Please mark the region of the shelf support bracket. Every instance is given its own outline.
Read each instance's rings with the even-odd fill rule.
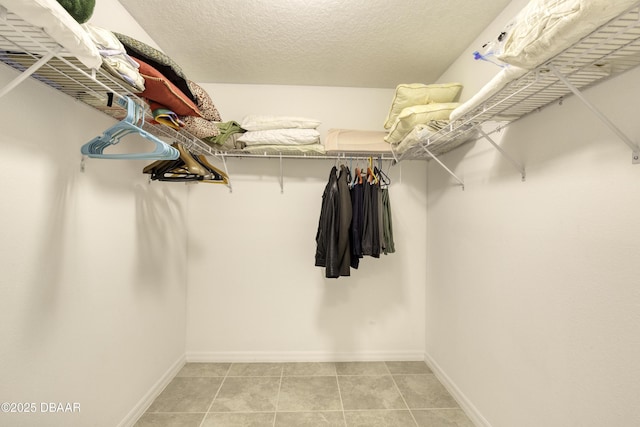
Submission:
[[[446,171],[458,182],[464,192],[465,187],[464,186],[464,182],[452,171],[441,161],[432,153],[429,151],[427,147],[423,145],[422,147],[427,154],[435,161]]]
[[[221,156],[221,159],[223,164],[224,170],[228,180],[227,185],[229,189],[229,191],[231,194],[233,190],[232,187],[231,179],[229,174],[227,165],[226,161],[226,157],[223,153]]]
[[[284,194],[284,186],[283,167],[283,162],[282,155],[281,153],[279,157],[280,173],[279,182],[280,186],[281,194]]]
[[[634,142],[624,133],[586,98],[579,89],[568,80],[554,65],[550,65],[549,67],[559,80],[563,82],[568,89],[582,101],[584,105],[588,108],[605,124],[628,146],[632,149],[632,164],[640,164],[640,147]]]
[[[479,128],[478,130],[481,136],[484,138],[500,152],[520,173],[522,178],[523,183],[526,179],[526,172],[524,166],[522,165],[514,159],[503,149],[483,130]]]
[[[16,77],[4,86],[0,92],[0,98],[1,98],[15,88],[24,81],[26,80],[48,61],[55,56],[63,49],[60,45],[43,56],[27,69],[22,72]]]

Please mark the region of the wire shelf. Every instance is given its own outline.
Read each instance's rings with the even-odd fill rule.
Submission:
[[[485,122],[501,122],[500,126],[515,121],[554,103],[572,94],[571,88],[551,70],[558,70],[570,84],[579,89],[585,89],[640,65],[640,9],[637,5],[595,31],[542,65],[506,85],[505,87],[446,128],[430,135],[423,142],[423,154],[416,149],[397,155],[399,161],[409,157],[415,158],[421,156],[427,160],[431,157],[425,149],[442,153],[477,138],[470,129],[478,128]]]

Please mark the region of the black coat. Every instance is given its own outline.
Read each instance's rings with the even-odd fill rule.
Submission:
[[[348,169],[342,164],[338,181],[339,205],[338,249],[340,264],[340,276],[350,276],[351,255],[350,232],[352,220],[352,206],[349,186]]]
[[[351,221],[351,202],[346,171],[342,170],[339,179],[337,175],[337,168],[333,167],[323,194],[322,205],[316,239],[315,265],[326,268],[325,274],[326,278],[335,278],[350,275],[350,268],[351,254],[349,238],[349,233]]]

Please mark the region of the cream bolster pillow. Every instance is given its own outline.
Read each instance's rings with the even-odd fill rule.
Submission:
[[[252,131],[278,129],[288,129],[292,128],[313,129],[317,128],[321,123],[321,121],[310,118],[290,116],[257,115],[249,115],[244,117],[240,125],[244,129],[248,131]]]
[[[417,105],[422,105],[430,103],[447,103],[457,101],[463,86],[459,83],[427,84],[413,83],[415,84],[401,84],[396,87],[396,91],[386,120],[384,126],[385,129],[390,129],[403,109]]]
[[[404,108],[391,128],[389,133],[384,140],[391,144],[398,144],[419,124],[426,124],[434,120],[447,120],[454,109],[458,107],[460,103],[454,102],[449,103],[436,103],[424,105],[420,105]]]
[[[270,130],[247,131],[237,140],[244,143],[248,146],[257,145],[297,145],[316,144],[320,142],[320,135],[318,131],[314,129],[272,129]]]
[[[476,93],[468,100],[462,103],[460,107],[456,109],[451,113],[450,120],[454,121],[459,119],[466,114],[471,112],[476,108],[482,105],[482,103],[486,101],[505,87],[512,81],[517,79],[526,74],[529,70],[512,65],[508,65],[503,68],[487,83]]]

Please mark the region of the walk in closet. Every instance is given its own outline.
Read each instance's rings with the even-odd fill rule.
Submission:
[[[363,153],[325,156],[220,155],[196,139],[182,139],[230,181],[221,184],[155,181],[142,171],[152,162],[146,159],[102,159],[83,156],[79,148],[114,125],[114,114],[104,114],[84,100],[30,77],[0,97],[1,134],[0,274],[0,426],[133,427],[186,363],[283,364],[274,382],[282,406],[292,362],[335,363],[338,385],[380,373],[349,371],[342,362],[369,362],[393,376],[399,361],[424,361],[434,382],[442,385],[452,400],[439,408],[422,408],[421,418],[410,411],[411,400],[402,394],[403,413],[394,407],[372,410],[372,418],[397,427],[405,414],[410,425],[424,425],[451,409],[450,423],[469,422],[478,427],[632,427],[640,425],[640,338],[640,241],[634,227],[640,215],[640,167],[632,158],[640,141],[640,68],[633,63],[627,70],[581,90],[580,97],[566,92],[501,128],[483,128],[500,149],[481,136],[429,161],[428,144],[404,155]],[[327,178],[333,167],[366,168],[370,158],[388,176],[392,212],[394,253],[362,258],[348,277],[330,278],[315,264],[316,236]],[[252,113],[320,118],[323,138],[330,129],[382,130],[395,87],[317,86],[290,84],[244,84],[201,81],[225,119],[238,120]],[[500,71],[494,63],[473,60],[473,52],[492,38],[529,2],[514,0],[497,9],[485,30],[431,83],[462,82],[461,103],[478,93]],[[119,0],[97,0],[91,22],[160,46]],[[334,414],[339,425],[350,425],[346,392]],[[0,90],[19,74],[13,68],[0,64]],[[121,145],[123,154],[151,141],[136,136]],[[411,389],[410,379],[394,376],[393,387]],[[4,410],[4,403],[33,407],[33,412]],[[279,424],[258,410],[268,426]],[[194,425],[206,426],[205,411]],[[53,411],[61,405],[70,404],[71,411]],[[428,55],[428,46],[414,54]],[[364,408],[350,414],[366,416]],[[416,385],[412,392],[429,393]]]

